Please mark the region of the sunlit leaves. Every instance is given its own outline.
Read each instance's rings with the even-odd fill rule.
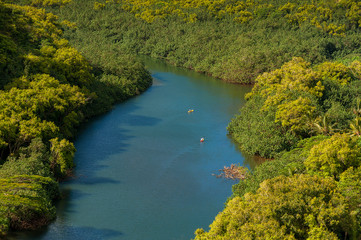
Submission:
[[[345,66],[344,64],[340,63],[325,62],[317,66],[317,70],[320,74],[322,78],[323,79],[327,79],[338,82],[339,84],[344,85],[350,82],[353,78],[353,76],[350,68]]]
[[[255,94],[258,94],[267,99],[264,105],[264,110],[272,106],[277,105],[286,100],[290,100],[291,96],[296,92],[300,93],[305,92],[317,97],[321,97],[324,89],[321,82],[318,74],[310,68],[310,64],[301,58],[293,58],[293,60],[285,64],[280,68],[269,73],[265,73],[257,77],[255,86],[251,94],[247,95],[250,97]]]
[[[305,165],[310,172],[317,174],[321,176],[338,178],[339,175],[350,167],[357,167],[361,165],[361,148],[356,143],[354,139],[345,134],[335,134],[330,138],[323,141],[316,145],[310,150],[310,154],[305,161]]]
[[[35,55],[31,53],[26,56],[26,70],[28,74],[32,74],[36,73],[41,72],[49,74],[58,79],[64,83],[68,83],[80,86],[88,86],[90,81],[93,77],[90,73],[91,69],[90,65],[85,59],[78,51],[71,47],[69,47],[67,42],[63,43],[59,42],[54,43],[58,45],[61,45],[61,47],[53,46],[46,45],[41,47],[39,55]]]
[[[29,33],[31,36],[33,41],[38,41],[43,38],[50,38],[52,39],[59,38],[63,31],[59,27],[60,25],[56,22],[58,17],[53,14],[47,12],[43,9],[41,9],[29,6],[10,5],[10,7],[22,12],[26,17],[30,18],[33,22],[33,24],[26,23],[31,30]]]
[[[346,28],[344,24],[341,24],[336,21],[334,23],[334,12],[338,11],[340,4],[326,3],[322,1],[318,1],[311,4],[307,4],[305,3],[298,6],[297,5],[289,2],[278,8],[284,15],[287,20],[292,24],[297,25],[301,25],[305,22],[310,23],[320,29],[332,35],[339,36],[345,36]]]
[[[276,113],[275,121],[281,121],[282,126],[289,127],[292,132],[299,132],[306,131],[310,128],[306,125],[312,116],[316,108],[309,98],[304,98],[300,97],[296,100],[288,102],[278,105],[278,109]]]
[[[43,6],[53,6],[51,7],[58,6],[62,6],[67,4],[71,2],[73,0],[31,0],[31,4],[38,7]]]
[[[11,226],[14,229],[34,229],[42,226],[48,223],[55,218],[55,209],[51,202],[55,198],[59,195],[58,186],[56,182],[50,178],[41,177],[39,176],[21,175],[5,179],[0,177],[0,236],[5,235]]]
[[[324,95],[327,97],[333,96],[327,91],[334,91],[334,88],[329,88],[325,91],[325,83],[329,84],[330,81],[340,89],[354,81],[360,81],[358,73],[359,64],[355,60],[349,67],[339,63],[324,62],[312,69],[309,63],[300,58],[294,58],[293,60],[285,64],[279,69],[260,75],[256,80],[256,84],[252,91],[247,97],[250,98],[257,95],[263,97],[265,101],[261,109],[263,111],[270,111],[271,107],[276,106],[275,122],[280,122],[285,127],[297,134],[301,134],[309,132],[313,129],[317,132],[323,132],[328,135],[332,129],[324,128],[319,124],[327,122],[319,120],[327,116],[322,117],[318,115],[318,111],[326,106],[318,105],[324,101],[334,101],[333,99],[325,99]],[[329,116],[335,107],[339,111],[344,108],[339,103],[334,102],[327,114],[328,119],[334,116]],[[335,125],[335,121],[328,124],[328,126]],[[347,110],[343,110],[346,119]],[[340,98],[339,101],[345,101]]]
[[[95,2],[94,5],[94,9],[96,10],[100,10],[104,8],[105,8],[105,4],[99,3],[100,2]]]
[[[293,25],[301,25],[305,23],[311,24],[325,32],[335,36],[345,36],[347,26],[339,21],[340,14],[336,14],[342,9],[347,17],[351,24],[358,26],[361,21],[358,13],[360,12],[360,3],[352,1],[346,4],[342,1],[317,1],[310,3],[299,2],[295,3],[273,3],[277,6],[259,1],[251,1],[245,0],[241,1],[229,0],[231,1],[219,0],[214,1],[206,0],[186,0],[173,0],[169,1],[153,0],[144,1],[136,0],[130,0],[120,1],[115,0],[111,1],[106,1],[120,4],[123,10],[133,13],[137,17],[151,23],[157,19],[161,19],[171,15],[180,17],[187,22],[194,22],[198,15],[202,16],[206,15],[218,19],[230,18],[235,22],[244,23],[248,22],[255,18],[267,17],[274,13],[282,15]]]
[[[343,1],[347,3],[344,5],[348,6],[348,9],[346,14],[347,18],[349,18],[350,19],[352,23],[356,24],[356,26],[361,26],[361,3],[357,1]]]
[[[291,177],[280,176],[263,182],[256,194],[246,194],[244,198],[236,197],[229,201],[225,209],[219,214],[211,225],[208,233],[198,229],[195,239],[199,240],[204,239],[306,239],[310,237],[314,239],[317,236],[330,236],[334,239],[348,229],[343,225],[343,221],[348,219],[347,205],[345,200],[338,190],[336,182],[332,179],[306,175],[295,175]]]
[[[72,143],[65,139],[60,140],[57,138],[55,138],[50,140],[51,145],[50,149],[51,153],[50,161],[51,161],[50,165],[53,172],[56,177],[66,177],[72,169],[74,165],[73,163],[73,159],[75,151],[75,147]]]
[[[111,1],[120,3],[123,10],[131,12],[136,16],[150,23],[157,19],[161,19],[171,15],[175,15],[180,17],[185,21],[191,23],[197,21],[197,14],[203,15],[205,14],[220,19],[231,15],[235,22],[240,22],[242,23],[250,21],[253,17],[252,12],[247,10],[248,7],[253,7],[254,3],[253,1],[231,1],[219,0],[215,1],[203,0],[193,1],[175,0],[169,1],[149,0],[147,1],[131,0],[125,1]]]
[[[11,84],[11,89],[7,92],[1,92],[0,97],[1,122],[0,123],[0,137],[3,147],[8,146],[11,152],[15,152],[23,144],[38,136],[44,139],[49,139],[59,134],[59,128],[72,128],[75,124],[69,121],[68,125],[62,125],[62,120],[68,116],[73,114],[72,111],[79,111],[80,107],[86,103],[85,96],[78,87],[60,83],[52,77],[44,75],[36,75],[30,79],[23,77]]]

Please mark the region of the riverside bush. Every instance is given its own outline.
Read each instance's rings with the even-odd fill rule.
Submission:
[[[123,59],[116,58],[117,66],[100,61],[92,63],[62,37],[64,28],[74,28],[74,24],[67,21],[59,22],[57,16],[33,6],[59,7],[71,1],[65,0],[37,0],[12,2],[0,0],[0,149],[0,239],[10,230],[35,229],[48,224],[55,218],[55,208],[52,201],[58,197],[58,185],[56,181],[68,177],[74,165],[73,160],[75,149],[72,141],[79,125],[90,117],[110,109],[113,104],[145,91],[151,85],[151,77],[144,67],[132,57],[122,53]],[[106,76],[112,76],[111,80]]]
[[[124,1],[91,1],[79,0],[65,6],[60,11],[54,10],[55,13],[60,14],[62,18],[76,22],[79,30],[66,33],[72,43],[79,47],[85,49],[92,39],[97,39],[98,43],[110,43],[115,51],[143,54],[166,60],[172,64],[196,70],[230,82],[243,83],[253,83],[255,78],[261,73],[279,68],[286,62],[290,61],[294,56],[301,57],[312,64],[322,63],[327,60],[339,59],[350,55],[359,53],[360,45],[358,38],[359,33],[358,25],[344,14],[353,7],[345,1],[334,2],[330,1],[301,1],[291,4],[286,1],[270,1],[266,2],[254,1],[147,1],[128,0]],[[105,4],[105,6],[95,10],[94,3]]]

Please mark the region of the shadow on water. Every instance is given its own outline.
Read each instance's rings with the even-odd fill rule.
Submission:
[[[135,137],[128,132],[125,128],[129,126],[135,127],[140,126],[153,126],[160,122],[160,119],[134,114],[139,108],[136,103],[136,99],[128,100],[127,107],[122,106],[122,107],[117,106],[108,113],[86,124],[83,128],[75,142],[75,146],[78,150],[75,155],[74,160],[76,167],[74,171],[74,177],[63,184],[86,184],[91,185],[109,183],[117,184],[120,181],[105,177],[100,177],[96,175],[99,171],[99,170],[110,167],[102,163],[102,162],[109,157],[126,151],[129,146],[128,142]],[[100,128],[94,126],[102,126]]]
[[[110,168],[104,161],[113,155],[119,154],[127,151],[129,146],[128,142],[134,137],[125,128],[129,126],[133,127],[142,126],[153,126],[160,122],[160,119],[134,114],[139,108],[136,103],[136,98],[128,100],[127,105],[115,106],[111,111],[104,115],[97,117],[86,123],[79,129],[78,136],[75,141],[75,146],[78,150],[75,155],[74,160],[76,166],[72,177],[61,183],[61,199],[57,201],[56,205],[57,213],[57,218],[53,224],[36,231],[23,231],[10,234],[8,240],[19,239],[75,239],[79,240],[116,238],[124,235],[119,231],[104,229],[100,229],[87,226],[86,227],[69,225],[67,223],[67,217],[77,211],[77,201],[84,198],[91,198],[93,194],[74,188],[74,185],[91,185],[92,189],[94,185],[117,184],[121,182],[110,177],[96,176],[101,169]],[[46,232],[56,232],[49,236]]]
[[[72,207],[72,203],[70,200],[74,201],[75,200],[79,200],[79,199],[91,196],[91,194],[85,193],[84,192],[79,190],[71,189],[64,187],[66,188],[62,188],[61,193],[61,199],[57,201],[55,205],[58,213],[57,214],[58,218],[62,218],[64,214],[63,213],[64,211],[71,212],[75,212],[74,208]]]
[[[75,141],[76,148],[74,177],[61,184],[63,199],[57,203],[57,218],[54,223],[38,232],[21,233],[17,239],[27,240],[42,239],[120,239],[129,240],[160,239],[190,239],[195,229],[199,227],[206,228],[220,209],[226,198],[230,195],[232,181],[216,178],[210,174],[225,165],[238,162],[253,167],[254,163],[244,162],[237,145],[232,144],[225,136],[225,125],[243,102],[239,99],[250,89],[237,86],[230,86],[219,81],[185,69],[176,68],[160,62],[148,67],[152,70],[155,84],[143,94],[118,105],[106,114],[95,118],[82,126]],[[199,138],[204,134],[207,140],[204,144],[199,144]],[[186,113],[190,107],[195,109],[193,114]]]
[[[111,167],[104,163],[110,156],[126,152],[129,146],[128,142],[135,137],[128,132],[125,127],[149,126],[153,126],[160,122],[160,119],[141,115],[133,113],[139,109],[136,103],[136,98],[128,100],[126,105],[116,106],[109,112],[105,115],[100,116],[83,125],[75,142],[75,146],[78,150],[75,155],[74,160],[76,166],[74,170],[74,176],[61,183],[61,199],[57,201],[56,205],[57,211],[57,218],[54,223],[44,228],[37,231],[27,231],[10,234],[9,239],[74,239],[80,240],[117,238],[124,235],[119,231],[104,229],[100,229],[87,226],[86,227],[70,225],[67,222],[67,218],[71,215],[77,212],[79,199],[92,198],[92,194],[74,187],[80,185],[85,186],[89,185],[92,189],[96,185],[103,186],[107,184],[119,184],[120,181],[107,176],[97,176],[100,170]],[[54,232],[49,236],[47,232]]]
[[[55,230],[59,232],[56,236],[52,237],[46,236],[45,237],[43,233],[47,231],[48,227],[42,231],[36,231],[38,232],[30,231],[26,231],[22,232],[14,233],[9,236],[8,240],[15,240],[21,237],[25,237],[25,236],[29,239],[60,240],[64,239],[64,240],[68,239],[85,240],[94,240],[113,239],[119,237],[123,235],[121,232],[113,230],[107,229],[99,229],[91,227],[65,226],[63,228]]]
[[[57,213],[57,217],[56,221],[59,223],[56,226],[52,225],[46,226],[36,231],[19,231],[10,233],[10,234],[7,240],[26,239],[40,239],[52,240],[73,239],[82,240],[113,239],[123,235],[121,232],[113,230],[107,229],[101,229],[90,227],[70,226],[62,223],[66,219],[66,215],[75,213],[74,206],[73,202],[82,198],[90,197],[90,194],[83,193],[82,191],[71,189],[62,189],[62,199],[56,203]],[[50,231],[56,232],[57,233],[50,236],[45,234]]]

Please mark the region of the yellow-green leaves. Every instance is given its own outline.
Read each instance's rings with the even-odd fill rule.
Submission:
[[[261,109],[268,112],[272,107],[276,107],[275,122],[281,122],[282,126],[286,127],[294,133],[299,134],[306,132],[310,132],[312,128],[314,129],[315,122],[319,123],[322,117],[318,115],[320,101],[324,101],[325,87],[325,83],[332,82],[341,88],[349,84],[353,81],[360,81],[359,69],[361,65],[358,61],[354,61],[350,66],[335,62],[325,62],[311,69],[310,64],[301,58],[293,58],[290,62],[286,63],[279,69],[261,75],[256,79],[256,83],[251,93],[247,94],[247,99],[257,95],[265,99],[264,103]],[[326,92],[327,97],[329,96],[329,92]],[[326,89],[329,91],[333,89]]]
[[[333,62],[325,62],[317,66],[317,71],[320,75],[323,80],[328,79],[337,82],[342,85],[344,85],[348,83],[352,80],[353,76],[350,67],[348,67],[341,63]]]
[[[267,180],[262,183],[256,194],[246,194],[244,198],[236,197],[229,201],[225,209],[218,215],[210,226],[209,232],[205,232],[201,230],[196,231],[196,240],[215,239],[305,239],[309,237],[314,240],[316,236],[331,236],[333,240],[341,230],[346,231],[347,229],[342,223],[348,218],[347,207],[345,200],[338,190],[336,182],[329,178],[322,178],[317,176],[303,175],[295,175],[291,177],[282,176]]]
[[[266,98],[266,100],[263,108],[266,110],[268,108],[279,104],[286,100],[290,99],[295,92],[301,93],[303,92],[308,93],[316,97],[321,97],[324,89],[321,82],[318,73],[311,69],[309,63],[300,58],[294,58],[289,62],[284,64],[281,68],[268,73],[265,73],[256,78],[256,84],[251,93],[247,96],[248,98],[255,94],[259,94],[261,96]]]
[[[299,97],[299,98],[293,101],[289,101],[278,105],[276,114],[275,119],[276,122],[280,121],[282,124],[282,126],[289,127],[291,131],[296,132],[306,131],[309,129],[308,122],[312,117],[316,108],[314,103],[308,98]]]
[[[349,1],[348,8],[346,15],[348,19],[357,26],[361,26],[361,2],[355,1]]]
[[[253,17],[253,7],[257,4],[253,1],[232,1],[218,0],[214,1],[206,0],[191,0],[187,1],[181,0],[164,1],[158,0],[149,0],[145,1],[135,0],[127,0],[125,1],[107,1],[110,2],[116,2],[121,5],[122,9],[132,13],[136,16],[150,23],[151,23],[157,19],[161,19],[171,15],[174,15],[180,17],[186,22],[191,23],[197,21],[197,14],[203,15],[205,14],[216,18],[221,19],[227,16],[231,16],[235,22],[239,22],[242,23],[250,21]],[[259,5],[259,7],[263,7],[263,5]]]
[[[77,86],[71,86],[67,84],[61,84],[53,78],[45,74],[39,75],[28,78],[21,78],[7,87],[11,89],[6,92],[1,92],[0,97],[1,120],[0,123],[0,142],[2,147],[8,147],[11,153],[17,151],[21,145],[28,142],[32,139],[38,137],[48,140],[58,134],[60,129],[68,129],[68,131],[79,123],[71,120],[64,125],[63,120],[69,116],[73,116],[74,112],[79,112],[81,107],[86,103],[86,97]],[[81,117],[77,115],[79,121]]]
[[[65,139],[60,140],[57,138],[55,138],[50,140],[51,145],[50,150],[51,151],[50,166],[55,176],[60,178],[65,177],[68,175],[69,171],[71,171],[73,167],[74,166],[73,161],[74,154],[76,150],[73,144],[67,140]]]
[[[173,0],[169,1],[155,0],[149,0],[145,1],[137,0],[114,0],[105,2],[110,3],[118,3],[124,11],[131,12],[137,17],[151,23],[157,19],[161,19],[172,15],[177,16],[188,22],[192,22],[196,20],[195,16],[200,15],[220,19],[228,18],[239,23],[246,23],[253,19],[271,16],[273,14],[278,14],[288,20],[291,24],[300,26],[306,24],[311,24],[323,31],[335,36],[345,36],[346,30],[346,26],[354,25],[358,26],[361,22],[360,14],[361,4],[353,0],[346,4],[341,1],[314,1],[310,3],[299,2],[295,3],[290,2],[284,3],[265,3],[261,1],[252,1],[244,0],[240,1],[232,0],[185,0]],[[348,19],[348,24],[339,21],[340,13],[341,8]],[[101,5],[96,2],[95,8],[99,9]]]
[[[73,0],[31,0],[31,4],[34,6],[40,7],[41,6],[62,6],[67,4],[71,2]]]
[[[23,13],[24,15],[32,20],[33,24],[26,23],[30,29],[29,33],[33,41],[38,41],[43,38],[47,38],[54,39],[59,38],[62,33],[63,33],[59,26],[61,26],[56,22],[58,17],[53,14],[47,12],[43,9],[39,9],[34,7],[28,6],[10,5],[10,7],[14,9]]]
[[[58,184],[50,178],[46,177],[23,175],[17,176],[5,179],[0,177],[0,236],[5,235],[11,226],[14,229],[35,229],[47,224],[55,218],[55,209],[51,202],[55,198],[58,196]]]
[[[337,12],[341,4],[335,4],[331,2],[327,3],[320,1],[316,1],[311,4],[307,4],[297,5],[289,2],[279,8],[279,11],[281,11],[286,19],[292,24],[297,25],[301,25],[305,22],[310,23],[323,31],[335,36],[345,36],[346,26],[335,21],[333,16],[335,12]]]
[[[355,143],[355,139],[345,134],[335,134],[330,138],[323,141],[316,145],[311,149],[308,157],[305,161],[305,165],[309,172],[317,174],[321,176],[338,178],[341,173],[342,173],[350,167],[356,167],[360,166],[361,160],[361,147]]]

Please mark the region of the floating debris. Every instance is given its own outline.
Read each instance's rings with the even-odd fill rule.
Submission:
[[[219,170],[218,171],[222,172],[219,174],[211,174],[219,178],[223,178],[235,180],[242,180],[246,178],[247,176],[247,172],[248,172],[247,168],[240,166],[234,165],[236,164],[231,164],[231,166],[229,167],[224,166],[224,168]]]

